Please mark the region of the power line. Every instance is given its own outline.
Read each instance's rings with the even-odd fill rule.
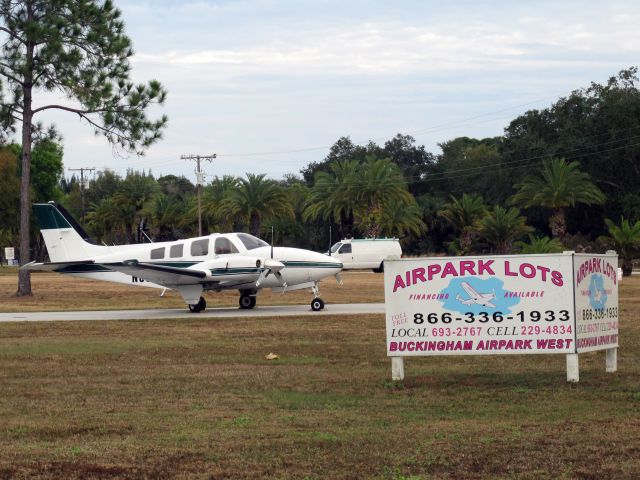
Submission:
[[[538,99],[528,102],[481,114],[423,128],[409,131],[406,133],[409,135],[445,130],[462,126],[474,125],[475,123],[469,124],[470,121],[496,114],[507,112],[514,109],[561,97],[560,95],[556,95]],[[332,146],[325,145],[321,146],[306,147],[268,151],[264,151],[241,153],[219,153],[216,157],[229,157],[242,158],[260,156],[282,155],[317,151],[330,149]],[[171,163],[171,160],[148,163],[147,166],[157,166]],[[368,141],[379,141],[385,139],[394,138],[389,136],[375,137]],[[500,120],[502,118],[493,118],[481,123]],[[356,145],[363,145],[367,142],[357,142]]]
[[[88,184],[88,179],[86,184],[84,178],[84,171],[91,172],[96,171],[96,167],[83,167],[79,168],[68,168],[69,171],[80,171],[80,182],[81,204],[81,221],[84,225],[85,204],[84,199],[84,192],[85,188]]]
[[[217,156],[217,154],[212,154],[210,155],[182,155],[180,158],[183,160],[195,160],[197,168],[196,169],[196,183],[197,193],[198,215],[199,236],[202,236],[202,226],[201,203],[201,191],[204,184],[204,173],[201,169],[201,161],[207,161],[212,162]]]

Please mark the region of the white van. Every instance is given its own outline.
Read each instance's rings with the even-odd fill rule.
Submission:
[[[401,257],[402,253],[401,247],[398,239],[394,238],[381,238],[379,239],[344,239],[334,244],[328,253],[330,256],[342,261],[344,269],[372,269],[378,273],[383,272],[383,260],[390,256]]]

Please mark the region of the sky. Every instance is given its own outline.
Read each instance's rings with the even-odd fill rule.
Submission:
[[[169,92],[164,106],[148,112],[152,119],[164,113],[170,118],[162,140],[150,147],[144,157],[115,155],[110,144],[72,114],[48,112],[37,120],[55,124],[63,137],[65,168],[108,168],[124,175],[128,168],[151,170],[155,176],[168,174],[183,175],[195,182],[194,161],[180,160],[181,155],[218,155],[214,162],[202,164],[207,177],[255,173],[278,179],[326,156],[331,145],[344,135],[359,145],[373,141],[381,145],[399,133],[411,135],[430,152],[439,153],[439,143],[461,136],[480,138],[502,135],[511,120],[528,110],[548,107],[561,97],[594,81],[600,84],[623,69],[640,63],[640,2],[620,0],[594,1],[505,1],[251,0],[149,0],[116,0],[136,52],[131,60],[133,81],[142,82],[157,78]],[[35,94],[35,108],[51,99]]]

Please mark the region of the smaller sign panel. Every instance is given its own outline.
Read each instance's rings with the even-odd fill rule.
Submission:
[[[5,259],[9,261],[10,260],[14,260],[15,258],[15,251],[14,247],[6,247],[5,250]]]
[[[618,294],[618,257],[614,254],[609,255],[575,254],[574,259],[574,281],[576,309],[576,340],[578,353],[609,349],[618,347],[618,321],[619,317]]]
[[[572,254],[567,254],[468,257],[444,257],[390,260],[385,261],[385,288],[387,351],[388,356],[452,355],[551,353],[575,353],[575,327]]]

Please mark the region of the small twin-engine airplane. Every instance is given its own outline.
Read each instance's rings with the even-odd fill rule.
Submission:
[[[495,292],[483,294],[476,291],[470,284],[466,282],[462,282],[461,285],[470,298],[466,300],[461,298],[460,295],[456,295],[456,299],[465,305],[477,304],[482,306],[495,308],[495,305],[490,301],[495,299]]]
[[[80,277],[147,287],[176,289],[188,305],[191,312],[202,312],[206,307],[206,302],[202,295],[203,291],[239,290],[239,308],[250,309],[256,305],[256,295],[259,289],[268,288],[280,292],[310,288],[314,296],[310,307],[315,311],[324,309],[324,301],[319,297],[318,282],[333,274],[340,283],[341,262],[323,254],[297,248],[273,247],[260,239],[245,233],[212,234],[208,236],[176,241],[112,246],[98,245],[92,242],[84,230],[64,208],[54,202],[35,204],[34,208],[51,263],[27,263],[21,269],[54,271]]]

